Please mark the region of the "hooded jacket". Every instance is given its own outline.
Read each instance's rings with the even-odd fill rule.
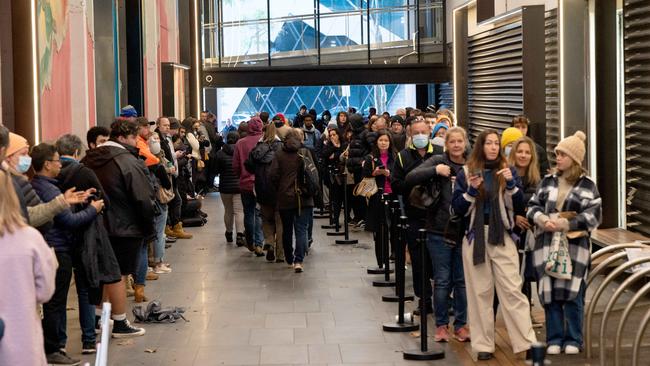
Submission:
[[[249,155],[249,160],[254,171],[255,177],[255,190],[257,202],[264,205],[275,205],[276,201],[275,196],[276,192],[271,183],[269,177],[270,166],[277,151],[281,149],[282,143],[277,136],[276,140],[271,143],[259,142]]]
[[[361,165],[369,151],[367,144],[365,125],[363,124],[363,120],[361,116],[357,114],[352,114],[349,118],[349,122],[353,132],[353,135],[349,143],[349,151],[347,163],[348,170],[355,175],[355,182],[359,182],[362,177],[362,169]]]
[[[301,140],[293,135],[289,135],[284,142],[283,147],[276,152],[270,167],[269,175],[272,186],[276,188],[277,206],[280,210],[298,209],[310,207],[314,207],[314,199],[310,196],[298,196],[296,189],[296,181],[301,162],[301,159],[297,152],[303,148]]]
[[[245,169],[244,164],[247,159],[249,154],[257,144],[262,134],[262,121],[257,117],[253,117],[248,124],[249,130],[247,136],[238,140],[235,146],[235,150],[233,156],[233,171],[239,178],[240,188],[241,192],[253,193],[254,189],[255,174],[249,172]]]
[[[321,137],[321,132],[315,128],[317,127],[313,126],[310,129],[305,126],[301,128],[304,134],[305,138],[304,142],[304,146],[314,151],[319,150]]]
[[[151,236],[154,232],[153,220],[155,213],[154,205],[155,197],[153,188],[148,177],[148,173],[144,164],[138,157],[138,151],[134,147],[110,141],[97,148],[90,150],[81,162],[94,171],[103,187],[105,195],[111,203],[105,216],[105,225],[111,237],[133,237],[142,238]]]
[[[217,152],[216,159],[216,174],[219,175],[219,192],[226,194],[240,194],[239,179],[233,171],[233,157],[235,144],[226,144]]]

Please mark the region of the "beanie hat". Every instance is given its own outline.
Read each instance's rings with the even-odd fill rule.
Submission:
[[[262,132],[263,123],[259,117],[254,117],[248,122],[249,132],[254,134],[257,133]]]
[[[391,127],[393,123],[398,123],[402,124],[403,127],[404,125],[404,121],[402,117],[398,115],[396,115],[391,117]]]
[[[555,149],[556,152],[561,151],[572,159],[579,164],[582,164],[585,156],[585,147],[586,135],[581,131],[576,131],[573,135],[565,138],[559,142]]]
[[[503,131],[501,138],[501,148],[503,149],[509,144],[524,136],[523,135],[522,132],[518,129],[513,127],[509,127]]]
[[[138,115],[137,110],[131,105],[127,105],[120,110],[120,117],[137,117]]]
[[[443,123],[444,122],[440,122],[436,124],[433,131],[433,136],[435,136],[438,131],[442,128],[446,129],[447,131],[448,127],[447,124]]]
[[[23,137],[14,133],[10,132],[9,135],[9,143],[6,152],[6,156],[10,156],[12,155],[23,148],[29,148],[29,145],[26,139]]]
[[[437,122],[439,123],[443,123],[448,127],[453,125],[452,121],[451,120],[448,116],[444,115],[439,115],[437,118]]]
[[[336,121],[332,121],[328,123],[327,128],[328,130],[333,129],[337,129],[338,127],[338,123],[337,125]]]

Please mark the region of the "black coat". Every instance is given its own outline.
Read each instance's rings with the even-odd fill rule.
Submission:
[[[385,207],[382,211],[380,195],[384,193],[385,182],[387,178],[383,175],[376,175],[375,180],[379,191],[369,199],[367,213],[365,221],[365,230],[368,231],[375,232],[379,229],[379,225],[381,217],[381,214],[385,214]],[[389,154],[389,158],[387,162],[387,166],[384,165],[379,157],[372,154],[366,156],[363,165],[363,177],[372,177],[373,170],[379,167],[384,167],[392,173],[395,161],[393,156]]]
[[[349,143],[349,149],[347,162],[346,162],[348,170],[355,176],[355,182],[361,181],[362,175],[362,169],[361,165],[369,151],[370,151],[366,142],[366,137],[365,130],[362,130],[352,136],[351,140]]]
[[[105,190],[104,195],[109,199],[111,204],[105,215],[105,222],[109,235],[115,237],[126,237],[143,238],[150,237],[155,234],[153,222],[156,213],[155,206],[155,194],[143,161],[138,158],[138,150],[131,146],[120,147],[113,145],[104,145],[94,149],[90,150],[82,161],[85,165],[94,171]]]
[[[237,177],[233,171],[232,165],[234,149],[234,144],[226,144],[218,152],[216,156],[216,174],[220,177],[219,182],[219,192],[227,194],[240,194],[239,181],[239,177]]]
[[[337,147],[332,144],[328,142],[327,144],[323,144],[323,148],[321,151],[321,159],[323,167],[322,172],[323,180],[325,184],[330,185],[332,182],[332,178],[329,173],[330,168],[334,170],[337,169],[339,174],[343,172],[344,166],[340,159],[340,155],[344,152],[348,145],[345,142],[341,143],[340,147]]]
[[[88,285],[92,288],[98,288],[101,284],[118,282],[121,278],[121,271],[113,250],[105,227],[103,223],[103,218],[101,213],[91,224],[87,226],[83,233],[83,240],[80,247],[81,264],[82,264]]]
[[[298,154],[299,150],[304,151],[301,153],[307,153],[310,151],[302,146],[302,142],[298,139],[294,138],[290,135],[285,140],[282,148],[276,152],[269,171],[269,175],[272,186],[276,189],[277,205],[278,209],[282,210],[295,209],[314,207],[314,197],[305,195],[299,196],[296,191],[296,181],[301,162],[301,158]]]
[[[430,232],[441,235],[443,234],[450,217],[450,209],[453,191],[450,177],[439,176],[436,172],[436,166],[440,164],[448,165],[451,169],[451,175],[456,176],[458,172],[464,166],[451,161],[447,154],[442,154],[433,156],[423,162],[416,168],[410,171],[406,176],[405,180],[406,184],[412,186],[425,184],[432,185],[439,190],[439,202],[426,210],[426,220],[425,229]]]
[[[18,198],[21,209],[21,212],[26,222],[29,224],[29,216],[27,210],[27,204],[26,199],[21,188],[21,183],[18,176],[11,175],[12,181],[14,188],[15,191]],[[27,181],[27,185],[31,186]]]
[[[255,194],[257,202],[263,205],[276,205],[276,192],[271,183],[269,174],[270,166],[277,151],[282,148],[282,142],[278,139],[273,142],[274,143],[259,142],[249,154],[249,156],[245,164],[246,168],[250,167],[254,170],[250,173],[255,173]]]

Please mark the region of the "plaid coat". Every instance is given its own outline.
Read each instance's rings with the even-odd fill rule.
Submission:
[[[573,186],[567,195],[562,208],[556,208],[558,192],[558,175],[547,175],[539,184],[536,192],[529,202],[527,215],[528,219],[534,222],[542,214],[549,215],[554,212],[569,211],[575,211],[578,215],[569,221],[569,231],[587,231],[589,235],[574,239],[569,239],[569,253],[573,267],[572,279],[568,280],[563,280],[551,277],[546,274],[544,269],[546,260],[549,254],[553,232],[544,232],[538,225],[535,230],[536,239],[533,254],[533,265],[538,278],[538,289],[541,303],[548,304],[554,301],[570,301],[576,298],[582,283],[587,276],[590,264],[591,246],[590,235],[592,231],[598,227],[601,221],[601,199],[595,183],[589,178],[583,175]]]

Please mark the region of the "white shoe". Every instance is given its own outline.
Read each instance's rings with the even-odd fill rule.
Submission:
[[[156,274],[164,274],[171,273],[172,271],[172,269],[167,266],[167,265],[163,263],[158,263],[160,264],[156,265],[153,272]]]
[[[547,352],[545,352],[549,355],[557,355],[561,353],[561,347],[558,345],[551,345],[547,347]]]
[[[567,345],[564,350],[565,354],[570,355],[580,354],[580,349],[577,347],[573,345]]]

